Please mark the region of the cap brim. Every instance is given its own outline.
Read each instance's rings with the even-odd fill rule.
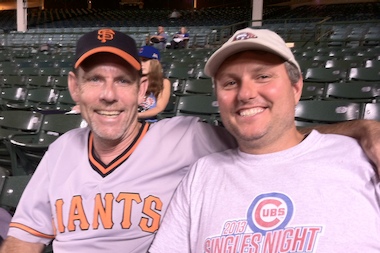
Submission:
[[[282,58],[286,61],[288,61],[287,56],[280,51],[276,51],[269,47],[264,44],[258,43],[252,43],[252,41],[239,41],[224,47],[223,46],[214,53],[207,61],[204,69],[204,73],[210,77],[214,77],[217,71],[223,62],[229,57],[235,54],[243,51],[252,50],[260,50],[275,54]]]
[[[132,56],[124,51],[117,48],[108,46],[103,46],[105,47],[98,47],[91,50],[90,50],[81,56],[76,62],[74,66],[74,68],[78,68],[81,63],[88,57],[97,53],[105,52],[112,53],[122,58],[126,61],[134,68],[139,71],[141,70],[141,66],[139,62]]]

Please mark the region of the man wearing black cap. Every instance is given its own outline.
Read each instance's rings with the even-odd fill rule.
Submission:
[[[68,132],[50,146],[25,190],[11,224],[5,245],[1,252],[41,252],[46,244],[52,241],[54,253],[89,252],[93,253],[108,252],[146,252],[158,228],[175,188],[183,177],[189,165],[198,158],[210,153],[223,150],[234,144],[233,139],[221,128],[216,129],[209,124],[201,123],[194,117],[172,119],[153,124],[138,121],[138,105],[142,102],[146,92],[146,82],[139,83],[142,73],[137,48],[133,39],[123,33],[108,29],[101,29],[86,34],[78,40],[76,51],[76,59],[73,71],[69,73],[68,84],[73,100],[79,104],[81,113],[89,126]]]

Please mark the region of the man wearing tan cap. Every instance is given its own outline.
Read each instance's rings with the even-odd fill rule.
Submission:
[[[256,30],[248,28],[236,32],[223,46],[212,55],[206,64],[205,71],[213,80],[222,120],[226,128],[237,139],[238,147],[233,149],[203,157],[194,164],[177,189],[162,224],[149,251],[153,253],[168,252],[232,252],[236,253],[253,252],[269,253],[290,252],[359,252],[374,253],[380,251],[380,183],[376,170],[355,140],[348,137],[321,133],[314,131],[307,135],[300,133],[294,124],[294,109],[300,98],[303,84],[299,65],[281,37],[269,30]]]
[[[93,253],[114,252],[127,252],[134,253],[147,252],[171,199],[173,192],[193,162],[204,155],[224,150],[236,144],[233,139],[223,128],[200,122],[196,117],[179,117],[152,124],[138,120],[138,106],[144,99],[147,88],[146,82],[140,82],[142,71],[137,47],[134,40],[126,34],[109,29],[100,29],[83,35],[77,43],[76,58],[73,71],[69,73],[68,84],[73,100],[79,104],[81,114],[88,124],[88,127],[70,131],[51,144],[26,188],[18,205],[1,252],[6,253],[18,252],[22,253],[41,252],[46,244],[52,243],[54,253],[89,252]]]

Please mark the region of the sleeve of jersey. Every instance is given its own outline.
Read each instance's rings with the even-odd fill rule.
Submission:
[[[42,243],[47,245],[54,237],[54,232],[51,209],[48,195],[49,179],[48,170],[47,172],[48,165],[46,155],[45,155],[25,189],[23,193],[12,220],[8,234],[8,235],[30,243]]]
[[[152,253],[177,253],[198,252],[192,248],[193,243],[192,240],[196,240],[196,236],[198,232],[197,226],[198,228],[197,220],[193,221],[192,218],[192,204],[195,202],[192,196],[192,190],[197,187],[194,183],[195,172],[198,164],[196,162],[184,178],[177,188],[168,208],[161,225],[149,250]]]

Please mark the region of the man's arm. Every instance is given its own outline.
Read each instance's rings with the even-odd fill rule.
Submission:
[[[335,124],[317,125],[318,126],[298,128],[301,133],[307,134],[313,129],[317,130],[322,133],[329,133],[345,135],[353,138],[357,139],[364,150],[368,156],[374,163],[378,169],[380,175],[380,122],[372,120],[355,120],[351,121],[347,121]]]
[[[3,243],[1,248],[0,249],[0,253],[40,253],[44,251],[45,245],[41,243],[31,243],[23,241],[13,237],[8,237]]]

